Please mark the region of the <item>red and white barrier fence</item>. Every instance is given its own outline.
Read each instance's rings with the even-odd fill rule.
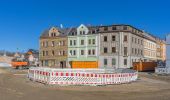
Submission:
[[[35,81],[47,84],[51,84],[66,85],[101,85],[117,84],[128,83],[134,81],[136,81],[138,77],[138,72],[130,73],[105,73],[105,70],[103,69],[94,69],[96,70],[90,69],[85,70],[84,68],[82,72],[82,69],[57,69],[47,68],[43,68],[39,67],[41,68],[30,68],[28,72],[28,78],[34,81]]]

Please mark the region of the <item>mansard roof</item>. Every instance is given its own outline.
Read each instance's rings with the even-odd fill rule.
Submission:
[[[67,36],[70,30],[70,28],[66,28],[64,29],[56,27],[51,27],[51,28],[44,30],[41,35],[40,38],[47,37],[49,37],[49,33],[52,28],[53,28],[57,29],[60,34],[58,35],[59,37],[66,36]]]
[[[98,26],[84,25],[85,26],[88,28],[88,34],[98,34],[103,33],[116,32],[120,32],[122,31],[127,32],[131,32],[131,33],[139,36],[150,40],[155,42],[160,40],[161,41],[165,41],[163,40],[162,40],[155,36],[145,32],[144,31],[134,27],[130,25],[124,24],[114,24],[112,25],[102,25]],[[63,36],[71,35],[72,36],[77,35],[77,29],[78,27],[62,28],[56,27],[52,27],[48,29],[43,31],[40,37],[41,38],[45,37],[49,37],[49,33],[50,29],[55,28],[57,29],[60,34],[58,35],[62,37]],[[123,29],[124,25],[126,27],[128,27],[128,29],[126,30]],[[112,28],[114,27],[118,27],[118,29],[114,30]],[[107,29],[108,27],[108,30],[104,30],[105,27]],[[82,25],[83,25],[82,23],[79,27]]]

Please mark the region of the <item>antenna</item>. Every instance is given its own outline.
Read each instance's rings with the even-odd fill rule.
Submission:
[[[4,51],[4,55],[2,56],[6,56],[6,51]]]
[[[60,28],[63,28],[63,24],[60,24]]]

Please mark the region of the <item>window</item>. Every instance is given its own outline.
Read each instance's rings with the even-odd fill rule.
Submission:
[[[64,52],[60,51],[60,55],[63,55],[63,53]]]
[[[75,33],[73,31],[71,35],[74,35]]]
[[[77,32],[73,33],[76,35],[77,35]]]
[[[70,46],[72,46],[72,40],[70,40]]]
[[[61,55],[61,51],[59,51],[58,55]]]
[[[42,41],[41,46],[44,47],[44,42],[43,43]]]
[[[51,37],[55,37],[57,35],[55,33],[51,33]]]
[[[74,50],[73,55],[76,55],[76,50]]]
[[[116,65],[116,59],[114,57],[112,60],[112,65]]]
[[[53,37],[53,33],[51,33],[51,37]]]
[[[107,48],[105,46],[104,51],[104,53],[107,53]]]
[[[55,66],[55,60],[51,60],[51,66]]]
[[[95,39],[93,39],[93,45],[95,45]]]
[[[54,41],[51,42],[52,47],[54,47]]]
[[[65,51],[63,51],[63,55],[65,56]]]
[[[81,40],[81,45],[84,45],[84,40]]]
[[[95,34],[97,32],[94,30],[93,29],[92,34]]]
[[[43,51],[43,56],[45,56],[45,51]]]
[[[60,45],[63,46],[63,41],[60,41]]]
[[[127,30],[127,26],[123,26],[123,30]]]
[[[135,43],[137,43],[137,39],[135,37]]]
[[[124,42],[127,42],[127,35],[124,35]]]
[[[85,31],[83,31],[83,34],[85,34]]]
[[[81,55],[84,55],[84,50],[81,50]]]
[[[91,55],[91,50],[88,50],[88,55]]]
[[[107,65],[107,59],[104,59],[104,65]]]
[[[132,36],[132,44],[134,42],[134,38]]]
[[[72,55],[72,50],[70,50],[70,55]]]
[[[48,66],[48,60],[45,60],[45,66]]]
[[[108,29],[108,27],[104,27],[104,31],[107,31]]]
[[[59,41],[59,47],[61,45],[61,41]]]
[[[127,56],[127,47],[124,47],[124,55]]]
[[[88,42],[89,46],[91,43],[91,39],[89,39]]]
[[[124,59],[124,65],[127,65],[127,59]]]
[[[137,49],[135,47],[135,54],[137,54]]]
[[[48,56],[48,51],[46,51],[46,56]]]
[[[132,48],[132,55],[134,52],[134,48]]]
[[[56,55],[55,54],[53,49],[52,52],[52,56]]]
[[[140,44],[140,40],[138,38],[138,44]]]
[[[95,49],[92,50],[92,55],[95,55]]]
[[[104,36],[104,42],[107,42],[107,36]]]
[[[116,53],[116,47],[112,47],[112,53]]]
[[[116,41],[116,36],[112,36],[112,41]]]
[[[113,25],[112,30],[116,30],[116,26],[114,26]]]
[[[80,31],[80,35],[82,35],[82,31]]]
[[[48,41],[45,42],[45,47],[48,47]]]
[[[76,40],[74,40],[74,45],[76,45]]]

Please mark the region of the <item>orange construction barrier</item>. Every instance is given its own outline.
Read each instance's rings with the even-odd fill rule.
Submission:
[[[133,65],[133,69],[139,71],[154,71],[155,69],[156,66],[157,68],[157,63],[155,62],[134,62]]]
[[[71,64],[72,68],[98,68],[98,62],[96,61],[72,61]]]

